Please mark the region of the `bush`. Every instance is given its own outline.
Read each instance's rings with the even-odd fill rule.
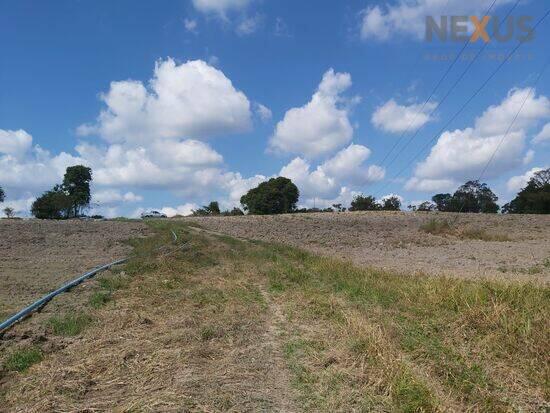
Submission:
[[[192,213],[193,216],[207,216],[216,215],[214,216],[220,215],[220,211],[219,204],[217,201],[213,201],[208,205],[204,206],[201,208],[197,210],[193,210]]]
[[[353,200],[349,209],[349,211],[372,211],[380,209],[380,206],[376,201],[375,197],[369,196],[357,195]]]
[[[433,211],[436,209],[436,205],[432,202],[428,201],[424,201],[417,206],[413,205],[409,205],[408,208],[414,212],[428,212]]]
[[[289,179],[282,176],[277,178],[271,178],[269,181],[260,183],[256,188],[252,189],[245,195],[241,197],[241,203],[246,211],[252,214],[276,214],[289,213],[294,211],[299,198],[299,191],[295,184]]]
[[[396,196],[390,196],[386,198],[384,198],[382,204],[381,209],[385,211],[400,211],[401,207],[401,203],[400,199]]]
[[[425,232],[435,235],[445,234],[452,231],[452,227],[448,220],[444,220],[431,219],[423,225],[421,225],[421,229]]]
[[[227,210],[223,212],[222,213],[223,216],[240,216],[244,215],[244,213],[240,208],[234,207],[231,211]]]
[[[72,201],[68,195],[62,190],[60,186],[56,186],[51,190],[46,192],[34,201],[31,207],[31,212],[36,218],[43,219],[64,219],[69,217],[72,206]]]

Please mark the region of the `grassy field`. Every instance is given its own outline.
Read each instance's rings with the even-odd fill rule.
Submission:
[[[48,352],[36,347],[12,348],[4,358],[1,398],[10,411],[88,410],[153,411],[195,410],[202,411],[386,411],[413,412],[450,411],[545,411],[549,406],[550,288],[537,284],[404,276],[357,267],[348,262],[319,256],[291,247],[258,241],[250,242],[191,228],[184,223],[166,221],[152,223],[156,235],[134,241],[134,257],[122,268],[98,280],[95,292],[76,314],[61,314],[44,322],[51,336],[69,336],[72,341],[65,348]],[[170,228],[179,234],[178,244],[170,243]]]

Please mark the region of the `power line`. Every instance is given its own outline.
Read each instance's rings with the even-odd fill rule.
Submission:
[[[543,66],[536,79],[532,87],[526,95],[521,104],[518,110],[504,134],[501,138],[498,144],[483,168],[476,181],[480,181],[502,145],[502,144],[509,134],[523,109],[527,101],[531,96],[532,92],[537,89],[536,88],[542,76],[550,62],[550,59],[548,59]],[[454,223],[458,218],[458,214],[461,213],[465,205],[465,199],[455,217]]]
[[[430,140],[407,162],[403,168],[401,168],[397,174],[393,176],[392,180],[398,178],[414,161],[417,157],[421,155],[428,146],[444,132],[447,128],[464,110],[485,87],[505,64],[523,44],[523,42],[519,42],[489,76],[460,108]],[[537,21],[532,30],[534,31],[550,13],[550,9]],[[382,189],[384,190],[390,184],[386,184]]]
[[[467,47],[471,42],[471,37],[469,37],[467,42],[465,42],[459,53],[456,56],[443,75],[432,90],[428,97],[424,102],[419,111],[417,111],[405,130],[401,134],[392,147],[386,154],[380,163],[382,167],[389,156],[398,145],[402,139],[408,132],[418,117],[419,114],[422,113],[426,106],[434,95],[437,90],[446,78]],[[496,0],[494,0],[485,13],[485,16],[489,14],[496,2]],[[472,62],[461,76],[459,80],[461,79],[475,61],[478,55],[477,54]],[[428,116],[432,115],[442,102],[441,101],[438,105]],[[520,0],[517,0],[516,4],[512,8],[508,14],[516,7]],[[459,83],[456,81],[451,90]],[[417,129],[416,134],[421,129]],[[485,44],[483,48],[487,45]],[[405,147],[409,144],[407,143]]]

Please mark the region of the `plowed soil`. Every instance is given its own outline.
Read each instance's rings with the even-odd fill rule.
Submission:
[[[273,216],[207,217],[185,218],[208,229],[241,238],[279,242],[301,247],[314,252],[351,260],[358,264],[410,274],[419,274],[543,281],[550,282],[550,216],[534,215],[510,215],[464,214],[459,215],[439,213],[346,212],[338,213],[296,214]],[[484,235],[501,239],[497,241],[467,238],[453,233],[433,235],[423,230],[422,225],[433,219],[455,222],[459,231],[479,231]]]
[[[125,241],[131,238],[145,235],[148,231],[146,226],[140,222],[96,221],[79,221],[75,220],[63,221],[13,220],[1,219],[0,224],[0,318],[3,319],[68,281],[96,266],[101,265],[126,256],[132,248]]]

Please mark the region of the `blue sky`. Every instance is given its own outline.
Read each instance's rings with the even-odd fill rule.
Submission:
[[[514,60],[507,62],[487,86],[441,134],[437,133],[500,63],[497,56],[508,53],[518,41],[491,41],[444,103],[435,107],[470,62],[460,60],[422,111],[422,105],[449,65],[449,56],[463,48],[461,42],[424,40],[425,15],[482,15],[493,1],[422,0],[348,1],[200,0],[130,1],[22,1],[0,1],[0,34],[3,58],[0,64],[0,185],[7,191],[7,203],[24,216],[33,198],[60,181],[65,167],[80,162],[94,168],[94,211],[110,215],[134,215],[149,207],[180,214],[214,199],[231,208],[247,189],[270,177],[283,174],[294,180],[302,191],[300,205],[348,203],[355,194],[400,194],[406,205],[455,188],[466,180],[477,178],[498,145],[499,149],[483,176],[503,202],[509,200],[537,168],[549,167],[550,123],[549,73],[544,73],[533,90],[534,83],[548,59],[549,22],[545,20],[536,31],[534,40],[523,44]],[[510,16],[533,16],[532,26],[549,8],[544,1],[521,1]],[[515,0],[499,0],[492,9],[493,20],[504,15],[515,5]],[[468,45],[466,56],[481,49],[483,41]],[[521,107],[520,113],[507,136],[503,136]],[[417,128],[421,128],[406,148],[402,148]],[[430,142],[426,150],[410,162],[416,152]],[[386,156],[397,141],[397,150]]]

